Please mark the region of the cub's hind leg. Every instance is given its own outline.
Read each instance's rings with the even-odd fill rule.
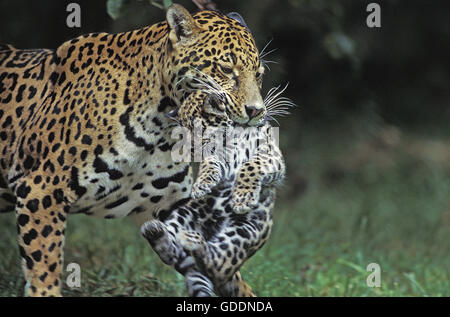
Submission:
[[[188,296],[193,297],[210,297],[214,295],[214,286],[210,279],[205,275],[201,272],[196,270],[188,270],[184,275],[186,281],[186,285],[188,294]]]
[[[214,284],[214,289],[219,296],[232,297],[256,297],[251,288],[242,278],[239,271],[233,273],[233,270],[237,269],[237,266],[230,265],[223,256],[216,252],[211,251],[212,245],[207,242],[200,233],[191,231],[183,234],[180,241],[184,248],[190,251],[193,255],[198,266],[202,272],[206,272],[212,280]],[[197,278],[199,286],[203,286],[203,289],[208,289],[209,284],[208,283],[210,280],[204,275],[197,272],[195,273],[201,277]],[[207,291],[202,292],[207,294]],[[189,284],[188,278],[187,283]]]
[[[50,183],[46,183],[46,186],[37,186],[36,183],[46,182],[37,175],[35,178],[29,177],[23,180],[19,180],[15,189],[17,199],[16,208],[16,215],[19,238],[19,249],[26,282],[26,296],[61,296],[61,276],[63,261],[63,252],[66,217],[68,210],[68,200],[63,189],[54,186]]]

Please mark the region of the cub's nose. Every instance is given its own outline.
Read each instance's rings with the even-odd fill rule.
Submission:
[[[257,117],[262,113],[263,113],[264,109],[262,108],[258,108],[254,106],[245,106],[245,109],[248,116],[250,120]]]

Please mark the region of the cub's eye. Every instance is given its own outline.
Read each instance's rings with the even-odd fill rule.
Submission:
[[[232,73],[233,72],[232,68],[224,66],[220,66],[221,70],[224,74],[228,74],[227,75]]]

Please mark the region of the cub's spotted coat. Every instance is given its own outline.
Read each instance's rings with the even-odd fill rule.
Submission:
[[[284,179],[285,169],[283,158],[275,142],[270,125],[266,124],[262,129],[248,128],[235,136],[226,148],[226,155],[219,153],[209,156],[201,163],[198,177],[193,187],[192,195],[193,199],[186,204],[175,209],[167,216],[161,215],[143,225],[141,231],[164,262],[185,276],[189,296],[211,296],[215,291],[218,295],[245,296],[253,296],[251,289],[243,287],[238,269],[249,258],[267,242],[272,226],[272,214],[275,197],[275,187]],[[236,207],[240,212],[243,200],[251,202],[252,209],[246,213],[236,213]],[[211,146],[217,148],[217,144]]]
[[[216,116],[209,102],[197,98],[197,104],[190,103],[188,109],[179,109],[186,117],[200,116],[207,125],[222,126],[235,123],[246,125],[258,125],[266,114],[260,93],[260,79],[263,69],[253,37],[241,23],[217,12],[203,11],[191,16],[182,6],[174,5],[167,11],[167,21],[137,30],[116,34],[101,33],[85,35],[65,43],[56,49],[18,50],[7,44],[0,47],[0,210],[16,212],[20,251],[30,296],[60,295],[66,217],[70,213],[84,213],[107,218],[133,215],[139,225],[162,212],[188,202],[192,180],[190,165],[186,163],[173,163],[170,152],[174,142],[170,136],[172,122],[164,114],[181,105],[182,100],[198,92],[197,78],[207,78],[220,86],[224,95],[219,106],[226,110],[226,116]]]

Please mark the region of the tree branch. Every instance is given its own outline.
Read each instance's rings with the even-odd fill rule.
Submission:
[[[197,7],[201,10],[206,10],[204,9],[213,10],[218,10],[217,5],[211,0],[192,0]]]

